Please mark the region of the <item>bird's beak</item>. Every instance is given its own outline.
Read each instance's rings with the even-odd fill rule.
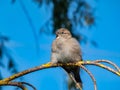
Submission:
[[[56,35],[56,39],[60,38],[58,37],[60,36]]]
[[[56,35],[56,39],[60,38],[57,33]]]

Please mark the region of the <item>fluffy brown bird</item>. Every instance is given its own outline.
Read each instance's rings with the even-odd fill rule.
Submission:
[[[70,32],[68,32],[70,31],[64,28],[60,28],[62,29],[58,29],[56,33],[56,39],[53,41],[52,46],[52,52],[51,59],[51,63],[72,63],[77,62],[81,60],[82,60],[81,52],[79,43],[78,42],[75,38],[73,38]],[[78,85],[79,84],[82,88],[82,83],[79,73],[80,68],[78,67],[67,67],[63,66],[64,70],[70,75],[70,74],[73,75],[73,76],[75,79]]]

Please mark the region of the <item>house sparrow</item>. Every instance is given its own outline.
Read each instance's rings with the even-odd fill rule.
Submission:
[[[58,29],[56,33],[56,38],[53,42],[52,44],[51,63],[65,63],[63,64],[68,63],[74,63],[79,61],[82,60],[81,52],[80,47],[78,41],[74,38],[73,38],[71,34],[67,29],[63,28],[59,29]],[[70,75],[70,74],[73,75],[74,78],[78,85],[79,84],[82,88],[82,83],[81,79],[79,75],[79,72],[80,68],[76,66],[72,67],[67,67],[63,66],[62,68]]]

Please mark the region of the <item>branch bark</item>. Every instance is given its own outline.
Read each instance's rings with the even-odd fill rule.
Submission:
[[[114,63],[108,60],[100,60],[90,61],[86,60],[88,61],[81,61],[74,63],[67,63],[65,64],[61,63],[53,64],[49,62],[45,64],[32,68],[18,73],[11,76],[2,80],[0,80],[0,86],[7,85],[11,85],[20,87],[22,90],[26,90],[26,88],[22,85],[25,84],[32,87],[34,90],[36,90],[35,87],[28,83],[24,82],[25,83],[19,82],[10,82],[13,80],[20,77],[33,72],[44,69],[56,67],[63,66],[69,67],[73,66],[71,67],[76,66],[78,66],[83,69],[89,74],[93,81],[94,85],[94,89],[97,90],[96,81],[94,77],[90,71],[86,68],[85,69],[85,65],[95,65],[105,69],[119,76],[120,76],[120,68]],[[116,70],[115,70],[108,66],[106,66],[103,64],[100,63],[103,62],[111,64],[114,68],[115,67]],[[79,88],[80,90],[82,89],[80,88]]]

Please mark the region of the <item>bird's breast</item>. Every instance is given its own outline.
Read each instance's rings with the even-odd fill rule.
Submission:
[[[71,49],[69,46],[62,45],[58,48],[60,49],[59,52],[58,57],[58,61],[64,63],[68,62],[72,62],[73,61]]]

